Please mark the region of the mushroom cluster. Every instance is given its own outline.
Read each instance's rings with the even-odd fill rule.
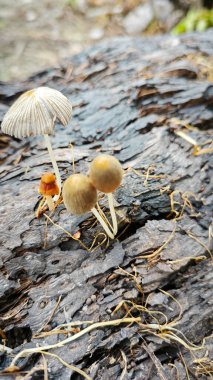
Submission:
[[[114,237],[104,220],[98,212],[95,207],[98,198],[97,194],[97,190],[90,179],[86,176],[82,174],[74,174],[67,178],[64,184],[62,193],[65,206],[67,211],[75,215],[79,215],[84,214],[90,210],[95,216],[101,224],[109,237],[113,239]]]
[[[57,121],[61,122],[64,127],[68,124],[72,114],[72,106],[69,100],[59,91],[46,87],[39,87],[26,92],[19,97],[11,107],[4,117],[1,127],[3,132],[17,138],[22,138],[30,136],[43,135],[52,163],[55,174],[49,172],[42,175],[39,187],[39,192],[43,197],[39,206],[39,211],[43,204],[47,205],[50,211],[54,211],[55,207],[55,203],[60,197],[62,186],[61,178],[53,150],[48,136],[53,134],[55,123]],[[88,176],[81,174],[72,174],[64,183],[62,192],[64,204],[68,212],[77,215],[83,214],[89,211],[93,213],[100,223],[109,237],[113,240],[118,230],[116,214],[115,212],[112,193],[116,190],[121,183],[123,175],[123,171],[119,162],[115,157],[108,155],[99,155],[91,163]],[[107,194],[112,221],[112,226],[102,212],[96,208],[98,196],[98,191]]]
[[[118,230],[116,214],[115,212],[112,193],[118,188],[121,183],[123,175],[123,171],[119,162],[115,157],[108,155],[100,155],[93,160],[90,166],[89,177],[81,174],[73,174],[65,181],[62,193],[65,206],[68,211],[69,212],[76,215],[83,214],[89,211],[93,213],[100,223],[109,237],[113,240]],[[97,195],[97,191],[100,191],[108,195],[109,206],[111,214],[113,226],[112,227],[106,218],[101,215],[95,207],[98,198]]]

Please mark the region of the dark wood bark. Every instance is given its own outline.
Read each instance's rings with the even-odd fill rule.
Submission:
[[[63,338],[55,335],[39,339],[31,337],[48,322],[48,331],[63,322],[85,320],[102,321],[123,317],[126,311],[122,308],[113,316],[113,311],[122,300],[132,300],[141,306],[143,301],[137,283],[141,286],[149,309],[163,311],[171,322],[178,316],[179,310],[173,299],[158,289],[163,289],[177,299],[182,308],[182,315],[176,327],[192,342],[198,345],[211,334],[213,309],[212,289],[213,279],[209,248],[209,227],[211,222],[212,188],[212,164],[209,154],[194,156],[192,145],[174,133],[183,121],[196,127],[189,133],[200,145],[211,138],[213,93],[210,66],[212,31],[175,38],[166,36],[140,39],[120,38],[99,44],[68,60],[60,67],[37,74],[23,83],[0,84],[0,117],[21,92],[36,86],[46,85],[60,90],[69,97],[74,106],[73,119],[67,128],[57,127],[52,141],[63,178],[72,173],[70,142],[74,144],[76,171],[87,173],[90,161],[100,152],[114,153],[126,170],[122,185],[115,194],[120,220],[120,237],[107,246],[103,244],[93,252],[88,252],[62,231],[49,223],[46,229],[46,218],[35,219],[35,210],[39,199],[37,191],[40,176],[46,170],[51,170],[50,160],[40,137],[20,141],[1,135],[1,167],[0,176],[1,188],[0,323],[0,338],[6,336],[6,345],[14,349],[12,354],[0,353],[0,362],[2,369],[9,366],[12,356],[24,348],[55,343]],[[143,331],[138,325],[122,326],[98,329],[70,344],[52,351],[69,363],[79,366],[94,379],[120,379],[123,367],[122,350],[127,357],[127,372],[124,379],[144,380],[173,379],[187,379],[183,359],[187,363],[190,378],[206,379],[209,374],[199,374],[194,357],[190,356],[186,348]],[[80,231],[82,241],[90,247],[96,233],[101,231],[100,226],[91,224],[91,216],[76,217],[68,215],[61,203],[53,217],[54,221],[72,233]],[[53,358],[48,358],[49,379],[76,380],[82,378]],[[213,356],[213,340],[208,338],[203,350],[195,351],[194,355],[198,358],[208,353],[206,360],[211,361]],[[21,359],[18,363],[21,368],[28,370],[42,361],[38,355]],[[144,324],[153,322],[148,314],[133,312],[135,316],[140,315]],[[154,261],[140,257],[152,253],[159,249]],[[32,379],[43,379],[43,372],[38,370],[32,375]],[[49,318],[61,295],[60,303],[49,323]],[[171,200],[174,195],[176,214],[171,210]],[[10,379],[15,377],[1,373],[1,378]],[[146,178],[146,174],[150,167],[150,177]],[[202,255],[202,261],[195,260]],[[184,205],[184,200],[191,202]]]

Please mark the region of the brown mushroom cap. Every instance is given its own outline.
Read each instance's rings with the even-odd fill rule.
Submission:
[[[92,162],[90,166],[89,176],[94,186],[100,191],[107,193],[112,193],[118,188],[121,183],[123,175],[123,170],[119,161],[115,157],[108,155],[100,155],[95,158]]]
[[[80,215],[85,213],[91,210],[95,205],[97,201],[97,191],[93,185],[91,181],[87,176],[80,174],[72,174],[64,183],[62,193],[65,206],[67,210],[71,213],[76,215]]]
[[[56,182],[56,179],[54,174],[49,172],[42,175],[39,187],[39,193],[45,196],[53,196],[59,194],[59,188]]]

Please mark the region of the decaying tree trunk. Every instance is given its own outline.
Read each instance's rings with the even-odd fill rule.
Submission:
[[[72,234],[79,231],[80,239],[88,248],[100,231],[91,253],[43,216],[39,219],[34,218],[39,199],[37,191],[40,175],[47,170],[51,170],[49,157],[40,138],[31,138],[20,141],[1,135],[1,196],[0,313],[0,335],[1,339],[0,362],[2,370],[9,366],[14,356],[23,349],[53,344],[73,335],[77,330],[68,334],[48,334],[59,324],[77,321],[108,321],[126,317],[140,317],[142,322],[97,328],[68,344],[48,351],[57,355],[65,361],[82,369],[91,379],[130,379],[135,380],[206,379],[212,375],[213,341],[211,337],[213,308],[212,287],[213,283],[212,262],[210,249],[212,189],[210,153],[213,95],[211,60],[213,31],[176,38],[166,36],[140,39],[120,38],[97,45],[70,59],[63,66],[40,73],[23,83],[0,84],[1,117],[20,93],[35,86],[48,86],[61,90],[74,104],[74,116],[66,130],[58,126],[52,139],[63,180],[72,173],[72,152],[68,143],[74,144],[75,171],[87,173],[90,161],[100,152],[114,153],[126,170],[123,183],[115,195],[120,223],[118,238],[107,245],[100,227],[89,214],[79,218],[66,214],[63,204],[59,205],[51,220]],[[27,377],[22,373],[19,378],[44,379],[44,359],[39,353],[20,358],[15,365],[32,374]],[[81,375],[67,367],[55,357],[46,356],[49,379],[83,379]],[[178,329],[173,332],[179,341],[168,336],[169,326]],[[18,375],[1,373],[0,379],[12,379]],[[197,141],[198,149],[186,140],[187,135]],[[193,344],[200,347],[203,341],[203,349],[193,350]],[[47,334],[37,339],[39,332]],[[104,198],[100,204],[106,208]],[[87,322],[78,329],[88,327]]]

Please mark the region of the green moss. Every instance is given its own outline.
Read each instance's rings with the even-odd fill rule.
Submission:
[[[0,19],[0,29],[1,29],[5,28],[7,24],[5,20]]]
[[[72,8],[75,9],[77,5],[77,1],[75,0],[67,0],[67,4]]]
[[[202,8],[198,10],[190,10],[184,18],[173,28],[172,33],[174,35],[178,35],[182,33],[196,31],[202,32],[211,27],[213,27],[213,9],[209,10],[204,8]]]

